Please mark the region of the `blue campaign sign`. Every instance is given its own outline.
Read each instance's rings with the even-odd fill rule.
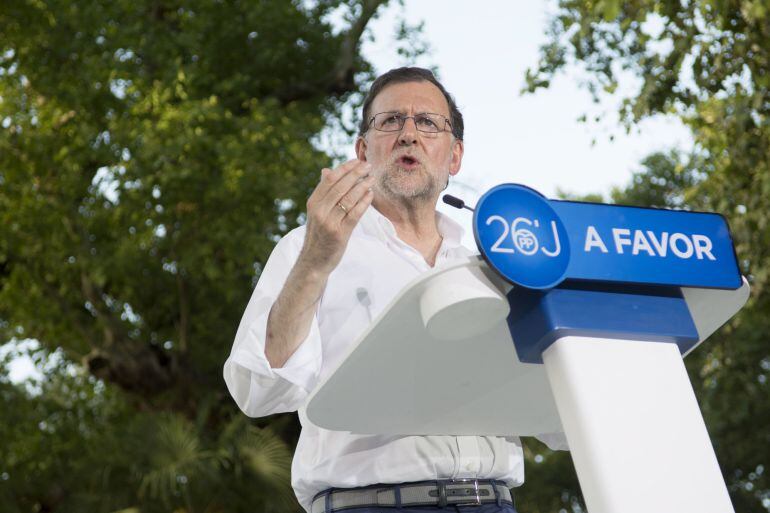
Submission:
[[[562,221],[545,197],[533,189],[521,185],[503,184],[488,191],[480,200],[474,212],[474,233],[478,246],[490,265],[513,283],[529,288],[544,289],[554,287],[564,279],[570,262],[570,245]]]
[[[737,289],[742,282],[728,226],[724,217],[716,214],[553,200],[549,200],[532,189],[518,184],[503,184],[490,190],[479,200],[474,213],[474,232],[480,252],[490,265],[511,282],[528,288],[545,289],[555,287],[564,279],[712,288]]]

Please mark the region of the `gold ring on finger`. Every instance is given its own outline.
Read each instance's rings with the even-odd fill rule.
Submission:
[[[348,208],[347,208],[340,202],[338,202],[337,205],[346,215],[348,212]]]

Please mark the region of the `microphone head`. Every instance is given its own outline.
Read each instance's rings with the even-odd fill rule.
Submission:
[[[364,306],[371,306],[371,301],[367,289],[363,287],[356,288],[356,295],[359,302],[361,304]]]
[[[464,201],[458,198],[448,194],[443,194],[442,200],[447,204],[456,208],[461,209],[465,207]]]

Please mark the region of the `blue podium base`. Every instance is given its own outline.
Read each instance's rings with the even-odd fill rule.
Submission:
[[[681,291],[678,287],[661,287],[630,285],[613,285],[579,282],[563,282],[556,288],[546,291],[530,290],[515,286],[507,295],[510,306],[508,324],[520,361],[527,363],[543,363],[542,354],[554,341],[567,336],[572,336],[657,342],[676,343],[682,355],[699,342],[699,335]]]

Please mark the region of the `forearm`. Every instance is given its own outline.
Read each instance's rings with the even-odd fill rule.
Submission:
[[[373,177],[369,175],[370,165],[357,160],[351,160],[332,170],[323,168],[321,181],[307,201],[307,223],[303,248],[268,316],[265,355],[272,368],[282,368],[309,333],[315,312],[329,276],[341,259],[352,231],[371,202],[373,195],[371,188]],[[342,205],[343,198],[347,206]]]
[[[319,302],[329,275],[300,258],[295,265],[287,278],[282,290],[272,307],[268,317],[267,329],[265,345],[265,355],[272,368],[281,368],[301,344],[308,334]]]

